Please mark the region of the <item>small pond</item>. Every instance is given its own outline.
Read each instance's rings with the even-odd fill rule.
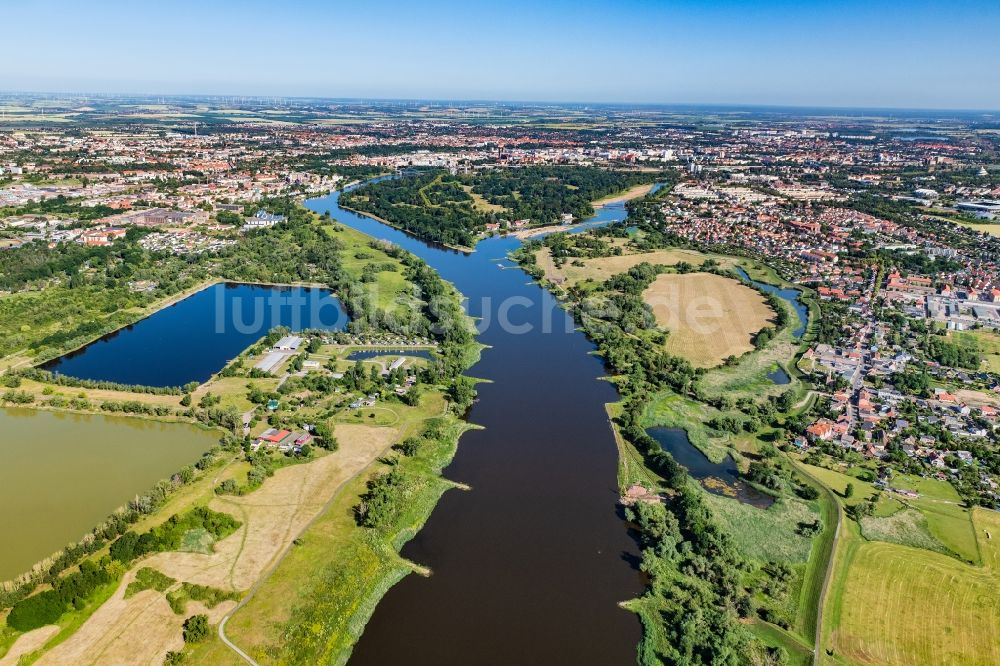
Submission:
[[[767,508],[774,503],[773,497],[756,489],[741,479],[736,463],[731,456],[727,456],[721,463],[714,463],[691,443],[685,430],[679,428],[656,427],[647,429],[648,434],[660,444],[663,449],[671,454],[678,463],[685,467],[691,476],[700,482],[711,493],[734,498],[744,503],[760,508]]]
[[[374,349],[372,350],[360,350],[351,352],[347,355],[345,360],[351,361],[364,360],[380,357],[403,356],[426,359],[430,360],[432,356],[431,350],[421,349]]]
[[[776,368],[767,373],[767,377],[775,384],[780,385],[786,385],[790,383],[791,379],[788,373],[781,366],[777,366]]]

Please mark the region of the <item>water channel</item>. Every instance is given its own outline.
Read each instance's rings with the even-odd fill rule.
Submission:
[[[641,593],[637,547],[627,533],[618,509],[617,448],[604,405],[619,398],[613,386],[598,379],[606,373],[592,346],[549,292],[532,283],[521,269],[498,266],[519,241],[505,236],[480,241],[474,253],[467,254],[428,244],[374,220],[339,207],[336,193],[306,202],[310,208],[369,235],[396,243],[423,259],[467,296],[467,312],[480,319],[480,341],[489,346],[468,374],[490,381],[479,385],[479,398],[468,419],[484,428],[465,433],[446,477],[468,484],[472,490],[446,492],[423,530],[403,548],[403,555],[432,569],[431,577],[409,576],[392,588],[378,606],[352,656],[351,664],[633,664],[641,631],[637,617],[616,605]],[[625,218],[624,206],[608,206],[597,211],[602,223]]]

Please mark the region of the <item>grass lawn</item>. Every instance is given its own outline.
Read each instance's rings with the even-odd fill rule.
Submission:
[[[820,517],[819,512],[804,501],[789,497],[781,498],[767,509],[760,509],[733,499],[705,492],[703,498],[744,556],[763,562],[805,563],[811,552],[811,539],[797,533],[798,522],[811,523]]]
[[[944,544],[930,533],[927,518],[919,511],[907,508],[885,517],[865,517],[860,520],[861,531],[863,536],[870,541],[880,541],[920,548],[944,554],[950,554]]]
[[[188,531],[183,535],[180,548],[177,550],[188,552],[195,552],[207,554],[212,552],[213,546],[215,539],[213,535],[203,528],[197,528]]]
[[[462,188],[473,200],[473,207],[477,210],[484,213],[499,213],[508,212],[505,207],[495,204],[489,202],[481,195],[472,191],[472,185],[463,185]]]
[[[834,538],[841,515],[841,510],[836,498],[831,490],[809,474],[805,467],[796,463],[795,467],[801,479],[808,485],[818,490],[820,495],[816,502],[824,529],[814,538],[809,558],[803,573],[803,578],[796,615],[795,626],[800,634],[807,638],[806,642],[812,644],[815,639],[821,601],[828,565],[834,554]]]
[[[876,492],[874,485],[842,472],[811,465],[803,464],[802,466],[807,472],[815,477],[839,496],[840,501],[846,505],[858,504],[873,496]],[[849,483],[854,485],[854,495],[850,498],[843,498],[846,487]]]
[[[761,621],[756,621],[749,626],[750,632],[767,647],[782,647],[787,653],[789,661],[783,662],[789,666],[809,666],[812,662],[812,649],[793,634],[777,626]]]
[[[413,297],[411,287],[404,277],[402,262],[371,246],[371,237],[343,225],[327,225],[328,233],[342,242],[346,247],[341,253],[343,268],[350,276],[356,279],[360,277],[365,266],[369,264],[390,264],[396,267],[396,271],[380,271],[375,282],[361,283],[378,308],[404,316],[419,304]]]

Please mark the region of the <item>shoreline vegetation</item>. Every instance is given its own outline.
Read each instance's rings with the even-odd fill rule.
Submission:
[[[404,232],[411,233],[404,227],[396,224],[373,213],[351,207],[341,203],[340,205],[343,209],[354,213],[361,216],[367,217],[387,226]],[[470,253],[475,252],[475,244],[470,246],[437,241],[443,247],[466,253]]]
[[[333,416],[332,431],[343,437],[343,433],[382,432],[386,442],[357,459],[358,467],[338,484],[302,528],[280,540],[287,552],[275,558],[273,571],[261,572],[260,578],[217,592],[225,599],[262,586],[273,576],[280,580],[285,566],[304,566],[297,556],[303,539],[311,540],[315,530],[325,530],[331,523],[336,527],[334,537],[346,540],[352,548],[367,544],[383,543],[370,554],[383,562],[376,569],[357,572],[367,583],[338,591],[343,595],[364,594],[364,600],[348,601],[342,619],[357,628],[351,640],[337,649],[349,651],[378,599],[392,585],[415,566],[399,564],[398,549],[419,530],[443,492],[456,485],[441,476],[441,471],[454,455],[460,435],[470,426],[461,419],[475,395],[474,381],[460,374],[477,360],[480,347],[474,338],[472,323],[461,309],[459,294],[423,262],[405,252],[379,245],[378,253],[399,266],[392,269],[405,275],[407,291],[418,287],[426,300],[406,325],[428,331],[435,330],[435,356],[430,360],[417,359],[408,363],[423,379],[416,384],[411,407],[397,399],[398,407],[381,407]],[[104,623],[114,611],[105,601],[120,598],[127,584],[132,592],[125,592],[127,603],[159,592],[147,589],[138,593],[132,574],[108,564],[107,523],[94,529],[101,536],[89,536],[82,542],[55,555],[55,563],[35,567],[37,577],[22,581],[22,586],[5,591],[5,607],[39,603],[34,599],[53,585],[61,585],[73,569],[105,571],[98,586],[75,601],[70,612],[50,617],[57,620],[57,632],[45,627],[19,633],[10,625],[0,629],[0,658],[13,649],[31,662],[52,651],[68,655],[95,640],[94,630],[103,625],[88,622],[92,615],[101,615]],[[146,418],[163,418],[167,413],[157,414],[157,410],[174,409],[156,403],[199,400],[201,405],[220,405],[236,413],[248,404],[237,386],[257,384],[279,388],[278,380],[265,377],[247,380],[243,363],[245,353],[196,388],[184,386],[181,391],[151,391],[143,387],[110,386],[100,389],[101,383],[67,379],[66,383],[87,384],[75,387],[46,383],[44,373],[5,373],[4,380],[19,387],[9,391],[11,397],[30,396],[32,408],[37,400],[60,398],[59,389],[71,388],[81,395],[102,395],[104,402],[82,400],[77,411],[70,403],[60,409],[93,413],[117,392],[134,395],[136,403],[154,411]],[[176,505],[172,498],[193,495],[192,503],[202,507],[206,501],[227,514],[232,510],[225,495],[219,495],[218,483],[226,479],[253,478],[260,456],[249,454],[248,440],[232,433],[236,424],[227,422],[220,432],[225,432],[222,449],[213,449],[211,462],[191,469],[185,468],[157,486],[155,502],[138,498],[129,505],[140,504],[144,512],[134,512],[125,524],[113,515],[116,524],[141,526],[150,520],[165,520]],[[359,277],[367,265],[379,259],[371,248],[374,239],[299,208],[302,212],[298,224],[320,224],[337,249],[345,258],[339,283]],[[303,459],[267,456],[262,479],[245,491],[250,500],[260,493],[277,492],[283,485],[267,477],[288,468],[308,470],[348,454],[337,450],[336,438],[331,440],[334,452],[305,453]],[[376,304],[359,297],[361,293],[344,293],[344,304],[352,315],[352,331],[378,331],[384,317],[370,315],[386,305],[402,313],[391,300]],[[228,631],[242,641],[240,629],[245,618],[254,616],[263,596],[252,595],[234,614],[235,602],[226,601],[210,612],[211,624],[232,615]],[[158,650],[169,644],[169,649],[195,651],[220,649],[219,658],[225,661],[235,655],[214,634],[205,642],[187,649],[178,640],[178,634],[158,635],[150,642]],[[378,361],[349,363],[342,359],[337,347],[318,347],[320,358],[330,358],[329,368],[365,368],[364,377],[347,372],[345,381],[369,382],[367,370],[371,367],[373,379]],[[190,595],[205,595],[191,574],[171,569],[161,574],[162,566],[141,574],[144,581],[175,580]],[[159,302],[158,310],[212,284],[237,280],[217,278],[200,283]],[[225,554],[244,529],[231,536],[218,535],[216,549]],[[138,560],[139,565],[148,567],[165,556],[170,561],[178,559],[171,552]],[[306,560],[306,566],[325,565],[327,561],[316,553]],[[284,407],[269,416],[270,423],[282,423]],[[334,289],[330,282],[307,282],[311,286]],[[358,263],[346,257],[350,253],[369,258]],[[349,452],[355,439],[348,439],[340,446]],[[283,404],[289,394],[265,393],[279,398]],[[112,625],[126,621],[125,615],[113,619]],[[367,415],[373,421],[363,424],[358,418]],[[349,502],[347,514],[336,509]],[[297,386],[301,381],[294,377],[286,383]],[[298,596],[285,597],[289,603],[298,602]],[[15,621],[16,626],[27,630],[29,625]],[[173,632],[175,622],[167,622],[167,628]],[[367,608],[367,613],[358,614],[357,608]],[[245,529],[261,529],[253,523]],[[37,406],[59,409],[46,403]],[[307,583],[313,579],[306,577],[298,582]],[[205,556],[178,554],[188,558]],[[260,342],[249,349],[256,350]]]
[[[622,605],[639,613],[645,631],[639,663],[671,662],[694,655],[700,663],[737,663],[736,654],[750,655],[754,663],[841,664],[876,659],[884,663],[936,662],[959,658],[970,663],[993,663],[1000,653],[986,638],[1000,619],[984,591],[996,585],[998,557],[990,535],[1000,531],[997,513],[967,508],[949,482],[906,475],[893,482],[919,491],[919,499],[886,498],[875,484],[877,466],[845,464],[815,467],[819,458],[797,452],[789,439],[823,411],[823,402],[797,364],[803,351],[820,336],[820,302],[811,290],[789,283],[778,271],[753,257],[716,255],[656,234],[655,227],[645,225],[640,213],[624,223],[572,237],[556,236],[528,243],[512,257],[567,306],[597,346],[623,399],[607,406],[619,452],[619,484],[628,504],[630,527],[639,533],[643,550],[642,570],[651,578],[645,596]],[[652,311],[640,314],[646,286],[663,274],[717,273],[745,283],[734,270],[741,267],[754,281],[796,290],[809,315],[801,337],[792,336],[797,310],[781,299],[767,298],[775,312],[785,314],[753,338],[754,350],[691,373],[680,359],[646,353],[649,346],[665,348],[673,330],[658,338]],[[684,429],[691,443],[714,463],[731,454],[747,484],[776,499],[767,510],[747,505],[694,482],[644,430],[652,425]],[[947,633],[919,640],[898,617],[932,598],[941,585],[958,586],[963,599],[940,616]],[[674,545],[678,539],[698,550],[699,544],[717,531],[716,549],[698,566],[714,568],[703,578],[717,596],[702,596],[686,615],[665,617],[688,605],[695,583],[684,578],[690,555],[678,556]],[[690,634],[690,618],[720,606],[728,619],[711,618],[710,640]],[[886,585],[874,585],[884,561],[896,562]],[[788,383],[765,382],[763,377],[775,368],[784,369]],[[594,306],[614,298],[618,315]]]
[[[581,221],[595,214],[595,201],[609,203],[624,197],[638,196],[637,186],[650,187],[661,178],[659,172],[624,170],[617,171],[594,167],[562,166],[545,167],[531,166],[451,175],[440,169],[423,170],[411,175],[367,184],[341,194],[341,206],[412,234],[419,238],[447,246],[474,249],[475,242],[493,225],[500,230],[511,228],[515,220],[525,220],[533,227],[549,228],[560,223],[565,213]]]
[[[744,286],[737,274],[726,269],[748,260],[705,253],[700,268],[678,255],[668,266],[642,263],[644,253],[657,253],[658,242],[643,234],[642,218],[627,223],[640,228],[636,261],[625,255],[619,273],[613,270],[596,279],[587,277],[587,264],[624,254],[625,223],[577,236],[547,236],[545,241],[532,241],[513,253],[513,258],[537,280],[556,294],[598,347],[623,398],[607,406],[619,452],[619,483],[623,498],[636,484],[659,501],[628,501],[629,526],[639,533],[643,554],[642,570],[651,578],[645,595],[622,605],[639,614],[645,631],[638,661],[651,664],[677,659],[683,642],[704,663],[735,663],[737,654],[753,653],[761,662],[804,663],[814,641],[816,621],[809,608],[817,603],[817,572],[824,573],[832,524],[821,500],[803,501],[796,494],[812,482],[777,460],[774,445],[767,443],[787,419],[795,419],[805,388],[792,370],[788,386],[777,386],[759,375],[754,357],[779,352],[778,367],[791,369],[805,342],[790,337],[796,314],[791,306],[760,291],[772,310],[773,322],[751,336],[750,350],[699,370],[665,351],[669,333],[658,333],[652,310],[641,314],[648,287],[662,275],[716,273]],[[767,510],[708,493],[644,432],[651,424],[685,428],[691,441],[713,462],[732,454],[746,471],[745,453],[767,451],[774,469],[786,476],[777,489],[750,479],[750,483],[778,500]],[[708,559],[698,567],[712,567],[697,602],[677,592],[688,587],[684,561],[701,553]],[[664,617],[692,604],[712,627],[709,639],[677,628],[686,624]],[[540,256],[548,252],[577,267],[576,281],[554,281],[536,266]],[[705,388],[706,376],[745,367],[717,388],[733,398],[722,399]],[[796,532],[796,521],[818,525],[821,537],[813,540]],[[706,442],[721,436],[731,417],[738,432],[722,436],[724,447],[718,452]],[[694,555],[679,555],[675,538],[693,546]],[[619,315],[609,315],[599,304],[614,299]],[[751,530],[754,541],[744,542],[733,529]],[[743,409],[762,415],[745,418]],[[734,411],[733,399],[740,399],[740,411]],[[759,266],[754,275],[771,272]]]

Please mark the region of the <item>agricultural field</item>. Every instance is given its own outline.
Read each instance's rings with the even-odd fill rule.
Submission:
[[[751,397],[758,398],[765,395],[774,395],[782,393],[791,388],[798,389],[802,386],[793,374],[789,374],[789,384],[778,384],[767,376],[779,370],[787,371],[801,348],[801,343],[791,335],[795,324],[790,324],[779,332],[763,349],[741,356],[735,364],[716,367],[707,372],[700,381],[700,388],[708,395],[727,395],[735,399],[742,397]],[[788,309],[792,322],[796,321],[792,306],[782,299],[781,304]]]
[[[709,273],[690,273],[686,274],[661,274],[643,294],[643,298],[651,307],[658,324],[669,331],[666,351],[689,360],[695,367],[705,368],[717,366],[730,356],[739,356],[754,349],[751,336],[767,325],[773,314],[763,297],[756,291],[732,279]]]
[[[537,264],[545,273],[545,278],[557,284],[569,286],[585,280],[603,281],[640,263],[647,262],[653,264],[673,265],[682,261],[698,265],[710,257],[723,262],[724,258],[695,251],[675,248],[637,254],[630,254],[581,260],[582,266],[572,261],[568,262],[561,267],[556,267],[548,248],[543,248],[536,253]]]
[[[849,542],[841,546],[845,560],[839,568],[845,575],[831,591],[829,603],[831,627],[828,640],[839,662],[869,664],[1000,664],[1000,643],[996,640],[1000,627],[1000,606],[996,602],[1000,573],[996,567],[1000,557],[1000,514],[976,508],[972,518],[985,566],[971,566],[944,555],[902,545],[865,541],[853,532],[843,536]]]
[[[804,464],[805,469],[833,491],[843,506],[858,505],[878,496],[874,515],[862,518],[860,524],[846,519],[842,526],[833,575],[827,597],[823,639],[825,656],[821,664],[990,664],[1000,659],[1000,645],[994,639],[1000,629],[1000,608],[995,603],[995,591],[1000,580],[1000,549],[997,545],[1000,514],[978,508],[970,511],[962,506],[958,494],[949,483],[935,479],[901,475],[891,479],[890,486],[919,493],[918,499],[884,491],[857,477],[872,472],[863,466],[837,471]],[[848,483],[855,487],[852,497],[843,497]]]

